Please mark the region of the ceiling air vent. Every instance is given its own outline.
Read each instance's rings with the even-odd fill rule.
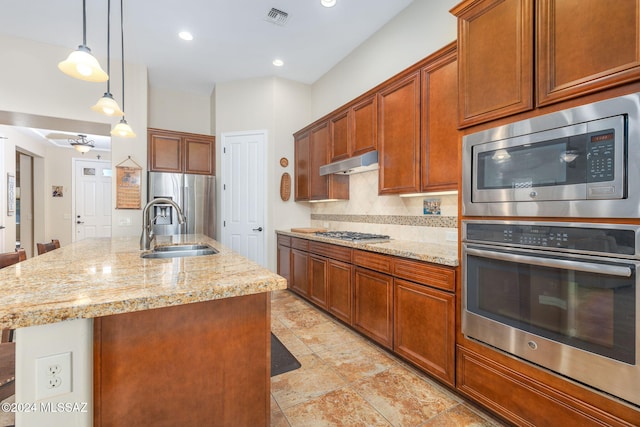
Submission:
[[[269,11],[265,20],[266,21],[273,23],[277,25],[283,26],[286,24],[288,17],[288,13],[285,12],[275,8],[271,8],[271,10]]]

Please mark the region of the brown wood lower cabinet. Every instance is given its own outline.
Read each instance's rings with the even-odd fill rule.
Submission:
[[[455,387],[455,377],[453,368],[455,364],[455,298],[453,294],[442,291],[396,278],[394,282],[394,351],[409,360],[453,387]]]
[[[451,387],[455,387],[455,295],[456,269],[425,262],[294,237],[278,235],[278,274],[290,278],[289,288],[377,343],[395,353]],[[289,260],[283,259],[288,254]]]
[[[450,386],[455,388],[455,297],[456,269],[434,264],[294,237],[278,235],[278,274],[291,278],[288,285],[290,289],[347,324],[354,329]],[[283,259],[288,252],[290,260]]]
[[[96,318],[94,322],[94,427],[116,426],[268,426],[270,421],[270,300],[269,293],[258,294]]]
[[[346,323],[351,324],[352,320],[352,307],[353,283],[352,279],[353,269],[352,265],[342,261],[328,260],[328,275],[327,279],[328,293],[328,299],[327,308],[330,313]]]
[[[388,275],[362,268],[356,266],[354,276],[354,310],[353,327],[380,344],[390,349],[393,345],[393,277]]]
[[[516,425],[529,426],[546,426],[585,427],[589,426],[628,427],[640,425],[640,413],[627,406],[612,403],[607,405],[605,396],[600,397],[603,405],[599,407],[593,406],[571,394],[563,392],[558,389],[538,380],[530,375],[526,375],[462,346],[458,346],[457,363],[457,388],[463,394],[493,411]],[[614,405],[620,416],[612,415]]]
[[[308,253],[297,249],[292,249],[291,254],[291,275],[290,288],[296,292],[304,296],[308,296],[309,290],[308,271],[309,257]]]
[[[309,285],[309,299],[318,305],[326,309],[327,297],[327,281],[328,275],[327,273],[328,259],[311,254],[309,256],[309,277],[308,281]]]

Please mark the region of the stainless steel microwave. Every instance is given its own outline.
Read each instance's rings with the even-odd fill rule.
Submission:
[[[521,121],[465,136],[463,140],[463,186],[462,190],[463,216],[591,217],[624,218],[639,218],[640,211],[640,92]]]

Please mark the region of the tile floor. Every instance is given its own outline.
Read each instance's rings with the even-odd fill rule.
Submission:
[[[319,310],[289,291],[277,291],[272,294],[272,331],[301,363],[302,368],[273,377],[271,385],[271,426],[278,427],[349,426],[492,427],[505,425],[467,403],[461,398]]]

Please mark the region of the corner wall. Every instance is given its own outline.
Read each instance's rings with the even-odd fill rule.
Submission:
[[[411,4],[363,43],[312,85],[312,122],[372,88],[431,54],[457,38],[457,20],[448,11],[460,2],[458,0],[414,0]]]
[[[267,129],[268,134],[266,167],[268,192],[266,196],[267,212],[265,231],[267,254],[267,267],[276,272],[276,241],[275,230],[289,228],[293,226],[304,226],[310,224],[310,212],[308,204],[294,203],[293,196],[287,201],[281,201],[279,190],[281,173],[287,172],[293,177],[294,155],[293,133],[309,123],[310,99],[310,86],[299,83],[274,77],[268,77],[218,84],[214,92],[215,102],[215,114],[214,125],[216,132],[216,140],[220,141],[221,133]],[[216,170],[221,171],[220,144],[216,143]],[[281,157],[286,157],[290,163],[285,169],[278,164]],[[223,214],[219,208],[218,230],[222,230]],[[216,183],[219,190],[222,183],[220,178]],[[222,205],[218,195],[218,206]]]

